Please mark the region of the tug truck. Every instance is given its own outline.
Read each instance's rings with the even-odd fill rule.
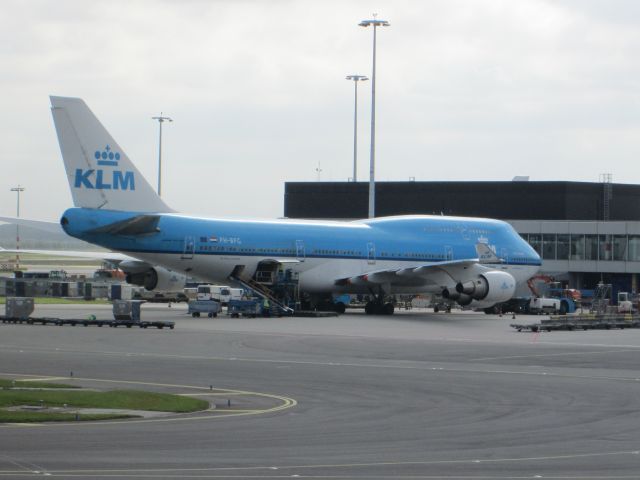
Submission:
[[[562,306],[561,299],[556,298],[536,297],[531,297],[529,305],[529,313],[534,314],[550,314],[567,313],[561,311]]]
[[[617,303],[617,313],[633,313],[633,304],[631,300],[628,292],[618,292]]]

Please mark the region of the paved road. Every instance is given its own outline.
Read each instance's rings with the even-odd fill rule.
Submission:
[[[519,333],[509,327],[511,319],[475,314],[431,314],[406,311],[392,317],[371,317],[356,313],[335,318],[229,319],[190,318],[182,307],[144,306],[143,319],[176,320],[176,330],[155,330],[13,325],[0,325],[0,373],[40,378],[53,376],[97,388],[130,387],[208,396],[219,407],[213,412],[132,422],[0,427],[0,476],[17,478],[44,475],[79,478],[423,478],[637,478],[640,467],[640,330],[571,332]],[[108,307],[50,307],[36,310],[36,315],[74,318],[90,313],[109,319]]]

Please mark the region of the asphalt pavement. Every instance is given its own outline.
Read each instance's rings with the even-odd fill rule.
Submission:
[[[356,312],[330,318],[190,318],[184,306],[144,305],[143,320],[175,320],[176,330],[136,329],[0,324],[0,377],[43,379],[54,378],[98,389],[134,388],[206,397],[215,408],[205,412],[126,421],[24,425],[0,425],[0,478],[51,476],[65,478],[492,478],[640,478],[640,330],[628,330],[520,333],[510,327],[511,318],[472,313],[437,314],[411,310],[387,317]],[[38,306],[34,315],[73,318],[94,314],[99,318],[111,318],[110,306]]]

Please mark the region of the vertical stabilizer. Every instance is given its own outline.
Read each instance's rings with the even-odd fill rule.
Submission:
[[[91,111],[82,99],[76,98],[51,96],[52,112],[62,155],[75,207],[144,212],[168,212],[172,211],[158,195]]]

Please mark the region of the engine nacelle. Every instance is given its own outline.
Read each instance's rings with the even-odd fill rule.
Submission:
[[[470,304],[474,300],[470,295],[458,292],[459,291],[451,291],[445,288],[442,292],[442,297],[449,300],[453,300],[457,303],[462,306],[466,306]]]
[[[472,280],[461,282],[456,285],[456,292],[461,296],[469,296],[474,300],[481,300],[484,302],[494,304],[504,302],[512,298],[515,292],[516,286],[516,281],[512,275],[503,271],[493,270],[484,273]]]
[[[156,266],[141,272],[135,272],[127,273],[126,279],[127,283],[142,286],[149,291],[155,290],[170,291],[182,290],[186,282],[186,276],[158,266]]]

